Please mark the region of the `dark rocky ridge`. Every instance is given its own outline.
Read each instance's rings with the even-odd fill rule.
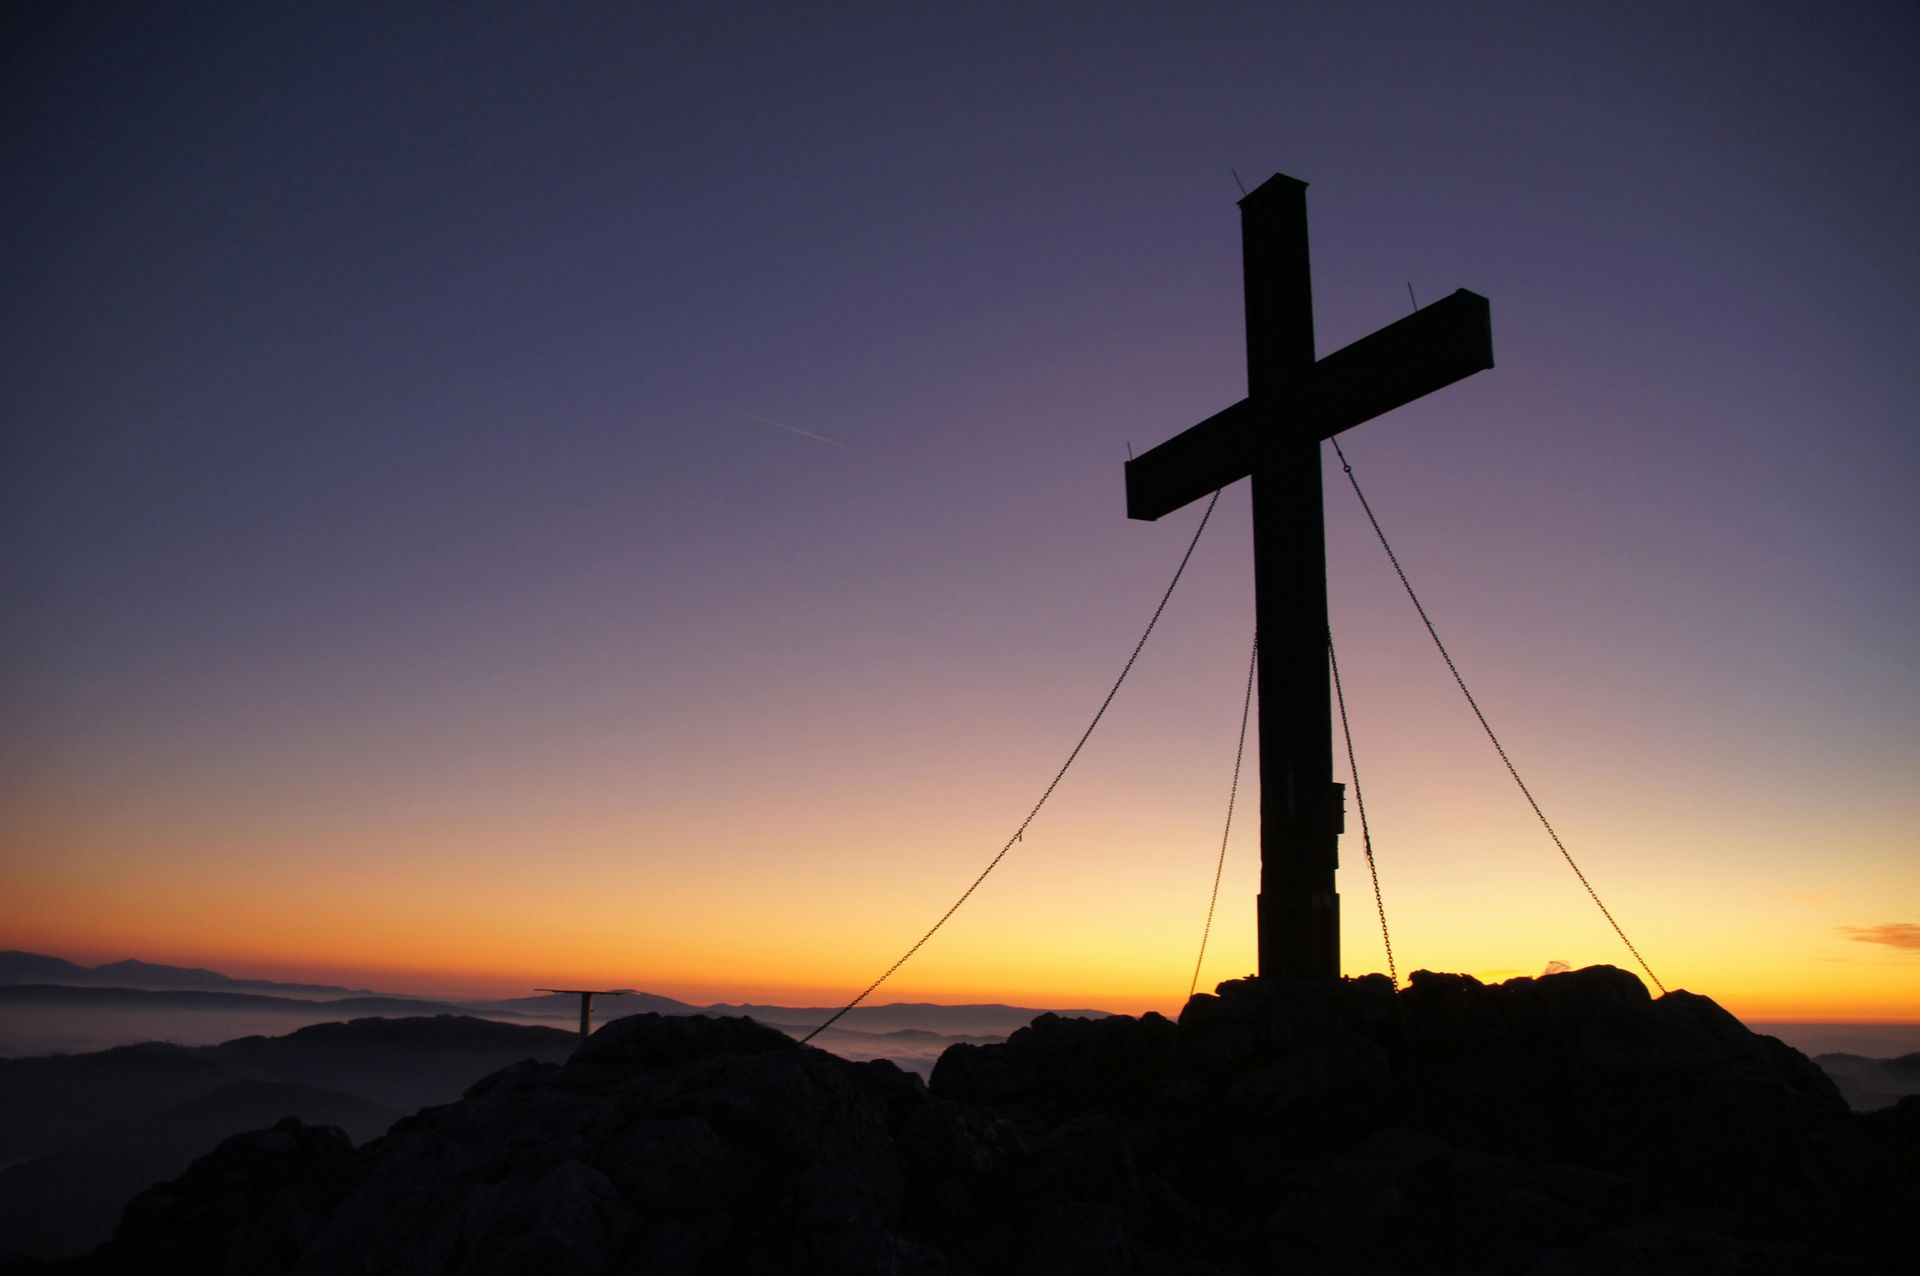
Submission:
[[[135,1198],[108,1247],[57,1271],[573,1273],[1310,1272],[1892,1272],[1909,1270],[1908,1233],[1920,1204],[1911,1113],[1852,1117],[1829,1080],[1801,1054],[1749,1031],[1708,999],[1680,992],[1652,1001],[1633,975],[1601,967],[1487,988],[1466,977],[1421,973],[1399,994],[1380,976],[1321,986],[1235,982],[1190,1002],[1177,1025],[1157,1016],[1086,1021],[1043,1016],[1003,1045],[949,1049],[927,1087],[887,1063],[847,1063],[745,1019],[632,1017],[608,1023],[565,1064],[516,1064],[356,1150],[338,1133],[293,1122],[230,1139],[179,1179]]]
[[[359,1141],[379,1136],[403,1114],[353,1095],[296,1084],[237,1079],[151,1115],[100,1126],[46,1154],[0,1169],[0,1252],[49,1256],[87,1253],[110,1236],[129,1199],[157,1181],[173,1177],[232,1132],[256,1129],[292,1113],[307,1121],[339,1127]]]
[[[477,1079],[527,1057],[564,1060],[578,1044],[577,1034],[544,1027],[509,1025],[468,1017],[373,1019],[315,1025],[282,1037],[247,1037],[204,1048],[151,1043],[84,1055],[0,1060],[0,1256],[85,1254],[108,1238],[131,1196],[161,1179],[173,1178],[227,1135],[270,1125],[286,1114],[342,1127],[355,1139],[375,1138],[406,1112],[456,1099]]]

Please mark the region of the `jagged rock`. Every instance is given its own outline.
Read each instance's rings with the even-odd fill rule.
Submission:
[[[946,1098],[1018,1111],[1044,1119],[1089,1109],[1124,1110],[1136,1108],[1176,1035],[1173,1023],[1151,1012],[1137,1020],[1126,1015],[1097,1019],[1066,1018],[1046,1013],[1013,1034],[1004,1045],[956,1045],[945,1051],[936,1066],[929,1086]]]
[[[178,1176],[208,1149],[236,1131],[256,1129],[291,1113],[310,1124],[335,1125],[357,1140],[378,1136],[401,1115],[352,1096],[302,1086],[237,1080],[146,1118],[105,1125],[47,1154],[0,1169],[0,1246],[18,1253],[50,1257],[88,1253],[108,1238],[131,1198],[155,1182]]]
[[[645,1015],[609,1023],[564,1065],[518,1064],[474,1086],[460,1103],[424,1110],[363,1150],[356,1171],[300,1254],[296,1271],[537,1272],[544,1276],[619,1270],[936,1272],[938,1260],[897,1234],[894,1224],[906,1192],[893,1144],[891,1120],[903,1084],[924,1104],[912,1081],[874,1080],[884,1066],[850,1064],[746,1020],[705,1020]],[[203,1212],[187,1211],[183,1229],[208,1221]]]
[[[1896,1104],[1861,1114],[1857,1118],[1861,1125],[1916,1177],[1920,1177],[1920,1094],[1902,1097]]]
[[[357,1152],[297,1124],[228,1144],[132,1208],[110,1247],[76,1271],[131,1271],[153,1256],[198,1255],[206,1272],[685,1273],[1231,1273],[1260,1271],[1648,1273],[1902,1271],[1904,1225],[1920,1204],[1909,1154],[1916,1112],[1890,1108],[1880,1129],[1855,1120],[1821,1072],[1797,1053],[1748,1031],[1707,999],[1679,992],[1654,1000],[1631,974],[1598,968],[1487,987],[1467,977],[1418,973],[1403,992],[1379,977],[1322,984],[1235,981],[1189,1002],[1177,1025],[1156,1015],[1089,1021],[1043,1016],[1002,1045],[948,1050],[927,1085],[885,1063],[848,1063],[747,1020],[641,1015],[608,1023],[564,1064],[519,1064],[477,1083],[459,1103],[426,1110]]]
[[[541,1027],[495,1023],[467,1016],[438,1015],[392,1019],[368,1018],[309,1026],[280,1037],[244,1037],[215,1046],[189,1047],[149,1043],[90,1054],[0,1060],[0,1255],[55,1257],[87,1253],[107,1239],[132,1195],[156,1181],[176,1176],[227,1135],[260,1128],[286,1115],[340,1127],[358,1142],[381,1134],[403,1113],[455,1098],[474,1080],[512,1061],[533,1057],[564,1061],[578,1045],[577,1034]]]
[[[308,1125],[290,1116],[269,1129],[230,1136],[177,1179],[148,1189],[129,1202],[112,1240],[96,1254],[101,1270],[114,1273],[196,1272],[270,1273],[287,1271],[314,1240],[356,1172],[349,1138],[337,1127]]]
[[[656,1014],[640,1014],[610,1021],[576,1049],[572,1063],[618,1066],[661,1066],[717,1054],[747,1055],[798,1048],[796,1042],[784,1033],[743,1017],[711,1018],[704,1016],[664,1016]]]

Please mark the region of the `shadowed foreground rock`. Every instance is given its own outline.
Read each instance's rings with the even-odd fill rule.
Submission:
[[[847,1063],[746,1020],[636,1016],[608,1023],[563,1065],[524,1063],[487,1077],[457,1103],[424,1111],[363,1148],[297,1122],[228,1140],[179,1179],[135,1198],[109,1246],[60,1272],[405,1273],[1112,1273],[1364,1272],[1802,1273],[1912,1270],[1906,1246],[1919,1203],[1911,1120],[1856,1121],[1821,1071],[1794,1050],[1750,1032],[1708,999],[1677,992],[1653,1002],[1633,975],[1600,967],[1488,988],[1467,977],[1421,973],[1398,995],[1381,976],[1316,986],[1233,982],[1189,1002],[1178,1025],[1161,1018],[1039,1019],[1003,1045],[951,1048],[926,1086],[887,1063]]]

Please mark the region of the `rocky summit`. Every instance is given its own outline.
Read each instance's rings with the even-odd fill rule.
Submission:
[[[1855,1118],[1819,1068],[1777,1040],[1753,1034],[1707,998],[1678,991],[1654,1000],[1631,973],[1600,967],[1486,987],[1469,977],[1418,972],[1400,992],[1381,976],[1323,984],[1235,981],[1189,1001],[1180,1018],[1038,1019],[1003,1044],[950,1048],[927,1084],[885,1062],[849,1063],[745,1019],[639,1015],[607,1023],[564,1063],[521,1063],[487,1077],[456,1103],[425,1109],[359,1149],[334,1130],[292,1122],[229,1139],[179,1178],[134,1198],[111,1241],[91,1257],[51,1266],[68,1273],[715,1273],[1553,1273],[1892,1273],[1912,1270],[1912,1220],[1920,1216],[1913,1119]]]

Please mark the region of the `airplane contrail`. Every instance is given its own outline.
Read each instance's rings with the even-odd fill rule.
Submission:
[[[845,447],[846,443],[763,416],[737,409],[732,409],[739,415],[751,420],[800,435],[804,437],[837,447]]]

